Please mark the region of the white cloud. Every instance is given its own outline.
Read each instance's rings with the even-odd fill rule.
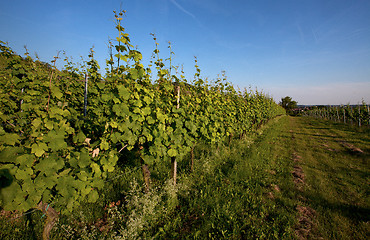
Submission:
[[[194,14],[193,14],[185,9],[178,3],[174,0],[170,0],[179,10],[188,15],[197,21],[198,21]]]

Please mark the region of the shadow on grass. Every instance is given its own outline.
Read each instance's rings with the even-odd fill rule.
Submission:
[[[305,121],[310,127],[305,127],[308,129],[314,129],[321,130],[328,129],[328,130],[332,128],[339,130],[343,132],[347,135],[354,135],[359,136],[359,134],[361,135],[360,139],[365,142],[369,142],[370,144],[370,128],[369,126],[365,126],[359,127],[356,125],[352,125],[343,123],[333,122],[328,120],[324,120],[312,118],[303,118]],[[325,127],[320,126],[325,124]]]
[[[306,197],[310,199],[312,204],[311,204],[315,209],[320,208],[325,209],[325,211],[334,212],[338,213],[342,216],[353,222],[359,223],[360,222],[366,222],[370,221],[370,208],[365,207],[363,206],[359,206],[351,204],[341,203],[339,201],[334,203],[329,201],[321,196],[322,195],[317,195],[307,194],[307,196]]]

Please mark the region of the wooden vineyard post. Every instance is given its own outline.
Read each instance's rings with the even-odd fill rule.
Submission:
[[[338,112],[338,107],[336,107],[337,114],[337,118],[338,122],[340,122],[339,111]]]
[[[173,180],[174,187],[176,185],[177,171],[177,164],[176,157],[171,157],[171,177]],[[174,85],[176,86],[175,88],[177,95],[177,104],[176,109],[179,109],[180,105],[180,86],[178,85]]]
[[[150,173],[149,168],[147,164],[146,165],[142,159],[141,161],[142,165],[142,169],[143,177],[145,185],[145,192],[148,193],[150,188]],[[140,160],[141,158],[141,151],[143,148],[143,146],[139,146],[139,148],[137,152],[137,156]]]
[[[23,99],[21,99],[20,104],[20,109],[22,113],[23,111],[22,109]],[[24,88],[22,88],[21,93],[22,97],[23,96],[24,90]]]
[[[358,123],[360,128],[361,126],[361,118],[360,105],[359,106],[358,110],[359,116],[358,122],[359,121]]]
[[[175,157],[171,157],[171,177],[173,180],[174,187],[176,185],[177,171],[177,162]]]
[[[145,192],[147,193],[149,192],[150,184],[150,172],[147,164],[142,164],[142,169],[143,175],[145,186]]]
[[[346,123],[345,112],[345,108],[343,108],[343,119],[344,123]]]

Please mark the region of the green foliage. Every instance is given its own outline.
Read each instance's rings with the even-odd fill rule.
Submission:
[[[220,145],[200,144],[195,147],[195,152],[197,164],[192,173],[181,172],[181,181],[174,187],[171,181],[160,180],[147,194],[142,191],[141,181],[135,177],[136,173],[118,180],[121,184],[127,186],[125,190],[119,189],[124,192],[122,201],[114,200],[107,205],[104,216],[94,222],[86,220],[88,213],[93,210],[84,209],[75,220],[63,221],[63,227],[74,234],[70,235],[60,227],[54,238],[68,238],[79,239],[83,238],[98,239],[241,239],[253,239],[259,237],[267,239],[292,239],[295,214],[295,207],[291,199],[293,184],[291,180],[291,162],[285,160],[290,157],[290,152],[285,152],[274,157],[270,157],[277,152],[281,153],[281,147],[275,143],[280,142],[279,134],[286,131],[281,131],[282,122],[273,121],[271,129],[267,129],[263,135],[251,134],[243,140],[233,140],[230,145]],[[271,190],[271,184],[279,184],[290,196],[285,196],[280,192],[274,192],[278,201],[269,200],[267,193]],[[156,165],[152,172],[154,175],[170,169]],[[103,226],[99,228],[94,227],[102,221]],[[82,227],[73,222],[83,222]],[[275,171],[277,175],[270,175],[270,171]],[[282,182],[287,185],[280,185]]]
[[[192,85],[182,76],[171,75],[172,65],[168,70],[159,55],[156,39],[153,34],[156,48],[153,53],[154,66],[157,72],[157,78],[152,80],[150,67],[145,68],[141,62],[142,56],[140,52],[132,49],[131,41],[121,24],[123,12],[115,14],[118,35],[115,50],[116,66],[112,55],[108,63],[110,67],[104,77],[99,73],[100,67],[94,57],[94,52],[91,47],[86,70],[76,68],[67,57],[65,70],[60,71],[54,67],[58,56],[52,61],[54,66],[46,65],[32,59],[28,54],[26,58],[16,55],[4,42],[0,42],[0,54],[2,61],[0,76],[0,137],[1,171],[8,171],[14,179],[10,185],[1,189],[1,206],[6,210],[15,210],[26,211],[37,206],[40,201],[48,203],[59,212],[69,213],[83,201],[94,203],[101,197],[101,191],[109,173],[118,169],[118,163],[124,164],[125,160],[124,156],[131,153],[148,165],[168,163],[172,156],[180,162],[197,142],[220,143],[227,137],[242,136],[257,128],[270,119],[283,113],[283,109],[274,103],[272,99],[257,91],[236,91],[224,75],[211,84],[200,77],[200,70],[196,62],[196,72]],[[87,115],[83,116],[84,74],[88,75],[88,98]]]
[[[288,114],[292,115],[293,113],[293,109],[297,108],[297,102],[292,100],[292,98],[288,96],[285,96],[287,97],[281,99],[280,105],[286,110]]]

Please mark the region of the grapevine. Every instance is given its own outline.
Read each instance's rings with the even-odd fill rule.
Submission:
[[[0,69],[0,160],[2,177],[6,176],[7,184],[1,190],[1,205],[4,209],[24,211],[42,206],[50,222],[51,214],[47,209],[54,209],[58,212],[69,213],[84,201],[94,203],[99,199],[104,183],[111,172],[118,168],[117,162],[124,161],[124,152],[132,152],[141,161],[147,190],[150,186],[149,170],[153,164],[173,164],[184,159],[197,143],[204,142],[215,144],[237,137],[241,137],[259,127],[271,118],[286,112],[271,99],[261,92],[248,90],[238,91],[227,81],[224,72],[215,82],[211,83],[201,77],[197,59],[195,59],[196,73],[191,83],[182,75],[172,74],[172,61],[168,68],[160,57],[155,36],[155,48],[152,62],[157,74],[153,80],[151,66],[145,67],[142,63],[142,55],[138,50],[134,50],[129,37],[122,25],[124,11],[115,14],[118,35],[115,46],[110,41],[111,52],[104,77],[99,72],[100,66],[94,58],[94,51],[91,47],[86,70],[77,68],[66,58],[66,68],[61,71],[50,65],[35,61],[28,55],[24,58],[16,54],[4,42],[0,42],[0,56],[7,64]],[[84,111],[85,73],[88,78],[86,115]],[[176,185],[176,167],[173,168],[171,175]]]

